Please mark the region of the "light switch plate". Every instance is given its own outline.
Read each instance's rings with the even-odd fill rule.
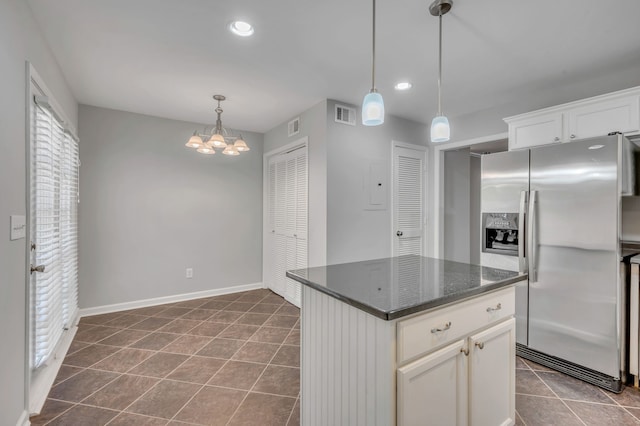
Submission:
[[[10,240],[16,240],[20,239],[25,238],[26,234],[26,217],[23,215],[10,215]]]

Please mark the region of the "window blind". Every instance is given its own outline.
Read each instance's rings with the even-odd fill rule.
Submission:
[[[55,349],[64,330],[68,328],[77,314],[78,262],[77,239],[78,209],[79,155],[78,142],[65,129],[55,115],[47,108],[34,101],[32,118],[31,191],[31,214],[32,242],[36,244],[33,259],[34,265],[45,265],[45,271],[32,274],[31,283],[31,367],[37,368],[45,363]]]

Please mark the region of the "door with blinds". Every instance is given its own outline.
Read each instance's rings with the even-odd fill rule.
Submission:
[[[393,147],[393,214],[393,237],[392,252],[393,256],[399,256],[413,254],[422,256],[424,252],[424,245],[426,224],[425,215],[425,185],[426,163],[426,152],[424,148],[416,145],[414,149],[408,144],[400,145],[396,143]]]
[[[268,229],[266,246],[267,252],[264,257],[265,285],[296,306],[300,306],[301,298],[301,288],[299,283],[286,277],[286,270],[306,268],[308,264],[308,179],[307,148],[304,146],[288,152],[270,157],[268,164],[268,205],[267,209],[268,219]]]
[[[34,370],[46,364],[56,348],[65,330],[69,329],[78,314],[78,226],[79,156],[78,142],[66,129],[51,107],[46,97],[37,96],[32,99],[31,110],[30,204],[31,265],[30,286],[30,365]]]

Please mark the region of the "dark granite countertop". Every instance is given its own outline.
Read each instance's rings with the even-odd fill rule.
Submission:
[[[430,309],[504,287],[527,278],[527,274],[487,267],[412,255],[333,265],[288,271],[286,276],[319,291],[385,320],[391,320]]]

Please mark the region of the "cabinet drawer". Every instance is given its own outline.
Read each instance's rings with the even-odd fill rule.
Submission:
[[[408,319],[399,321],[397,325],[397,364],[401,365],[451,341],[464,337],[481,328],[514,315],[515,311],[515,287],[510,287],[484,295],[444,308]]]

